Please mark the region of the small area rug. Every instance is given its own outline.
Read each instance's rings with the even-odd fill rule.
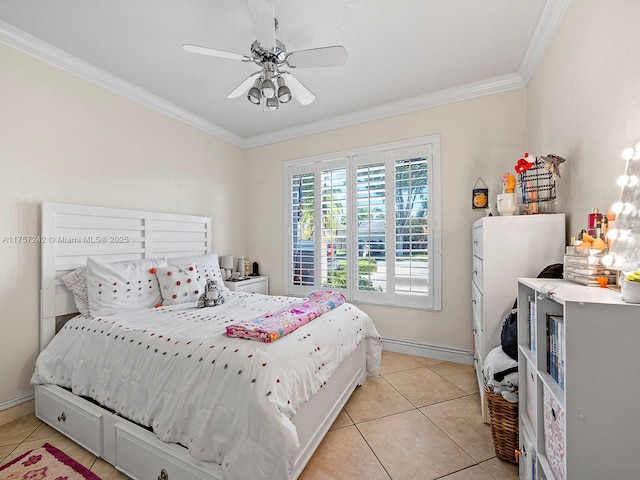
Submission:
[[[31,450],[23,454],[0,467],[0,480],[102,480],[98,476],[63,452],[46,442],[42,447]]]

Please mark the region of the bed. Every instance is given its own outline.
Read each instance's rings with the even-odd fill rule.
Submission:
[[[211,253],[211,221],[203,217],[54,203],[42,203],[41,314],[41,350],[33,380],[36,392],[36,416],[134,479],[296,479],[355,388],[378,369],[380,358],[380,339],[369,317],[350,303],[339,305],[296,330],[270,343],[226,336],[226,327],[299,304],[301,299],[231,292],[219,284],[224,303],[209,308],[197,308],[196,297],[184,302],[164,290],[164,305],[120,309],[119,295],[152,299],[151,282],[163,274],[183,279],[183,286],[195,275],[219,275],[216,255]],[[97,306],[96,295],[107,295],[107,282],[97,284],[94,276],[117,264],[119,269],[138,268],[139,278],[127,271],[127,282],[109,283],[108,295],[96,316],[78,316],[77,298],[65,285],[71,273],[85,267],[89,296]],[[180,278],[173,267],[180,263]]]

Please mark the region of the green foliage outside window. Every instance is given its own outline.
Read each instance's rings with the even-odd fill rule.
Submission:
[[[379,287],[374,287],[372,283],[368,278],[368,274],[377,272],[377,261],[372,258],[363,258],[358,260],[358,286],[359,290],[369,290],[373,291],[378,290],[383,290]],[[346,288],[347,284],[346,260],[339,260],[335,269],[327,272],[327,284],[326,286],[336,288]]]

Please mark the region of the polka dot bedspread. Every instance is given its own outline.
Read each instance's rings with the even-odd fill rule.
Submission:
[[[295,427],[291,420],[301,406],[324,387],[339,364],[364,340],[367,351],[367,374],[377,374],[382,342],[369,316],[353,305],[345,303],[272,343],[227,337],[225,331],[227,326],[278,310],[299,300],[295,298],[230,292],[225,294],[225,304],[199,309],[192,303],[138,310],[90,319],[79,316],[67,322],[38,358],[31,383],[60,385],[79,395],[89,397],[129,419],[152,430],[163,441],[182,444],[198,460],[220,463],[228,479],[270,478],[275,480],[288,478],[299,447]]]

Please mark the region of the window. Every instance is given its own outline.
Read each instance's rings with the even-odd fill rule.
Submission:
[[[341,291],[349,300],[373,303],[435,309],[440,309],[440,249],[439,136],[423,138],[328,156],[287,162],[285,166],[286,208],[288,221],[286,227],[286,293],[304,295],[315,289],[331,289]]]

